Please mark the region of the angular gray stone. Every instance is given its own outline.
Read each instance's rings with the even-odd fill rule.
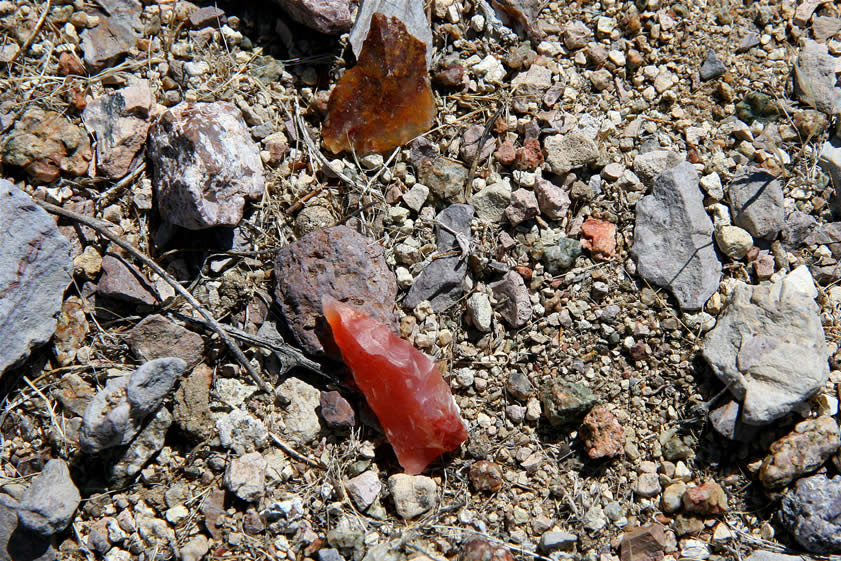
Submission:
[[[254,200],[262,195],[265,185],[258,145],[254,142],[238,108],[231,103],[222,101],[211,103],[182,103],[165,112],[149,132],[148,155],[153,167],[153,181],[160,213],[164,220],[191,230],[196,230],[219,226],[236,226],[242,218],[246,200]]]
[[[547,218],[553,220],[560,220],[565,217],[571,203],[569,195],[564,189],[545,179],[538,179],[534,188],[534,192],[539,206],[540,212]]]
[[[124,484],[138,473],[151,458],[163,448],[167,432],[173,421],[172,414],[163,406],[155,414],[128,447],[123,455],[114,465],[111,470],[111,479],[114,484],[120,486]]]
[[[794,67],[794,72],[796,91],[799,100],[829,115],[834,115],[841,112],[841,88],[837,87],[837,79],[838,59],[829,54],[827,45],[807,39],[800,52]]]
[[[818,163],[823,170],[830,176],[836,193],[836,197],[841,198],[841,137],[834,136],[823,143],[819,156]]]
[[[41,473],[33,479],[30,485],[21,498],[18,514],[21,525],[31,531],[43,536],[49,536],[63,531],[69,524],[81,500],[79,491],[71,479],[67,464],[61,459],[52,459],[45,464]]]
[[[593,140],[578,131],[573,131],[563,135],[552,135],[545,138],[544,143],[544,149],[546,153],[546,160],[552,172],[559,175],[566,173],[572,169],[579,168],[594,163],[598,158],[598,148]]]
[[[776,177],[758,168],[747,167],[740,170],[734,177],[729,187],[729,195],[734,224],[745,229],[755,238],[773,239],[783,228],[785,224],[785,210],[783,202],[782,182]]]
[[[676,166],[685,160],[684,156],[678,153],[668,150],[658,149],[640,154],[634,158],[633,167],[635,173],[643,182],[648,183],[661,173],[670,169]]]
[[[713,50],[708,50],[706,57],[700,68],[700,76],[703,81],[707,81],[718,77],[724,74],[728,70],[724,64]]]
[[[352,23],[350,8],[350,0],[275,0],[289,15],[293,20],[318,32],[329,35],[339,35],[350,30]]]
[[[262,497],[264,493],[267,462],[259,452],[251,452],[231,461],[225,473],[224,484],[227,489],[246,502],[256,502]]]
[[[463,282],[467,272],[467,261],[460,255],[452,255],[432,260],[416,278],[403,302],[404,306],[414,309],[421,301],[428,300],[436,312],[451,306],[463,293]],[[441,253],[455,250],[460,251],[462,245],[469,247],[471,236],[470,226],[474,211],[472,206],[464,204],[453,204],[438,213],[435,221],[447,227],[436,226],[437,242],[437,250]]]
[[[804,561],[803,556],[797,555],[790,555],[767,551],[753,551],[744,561]]]
[[[285,320],[297,344],[308,354],[328,354],[336,357],[340,355],[331,338],[322,312],[321,299],[325,294],[352,305],[390,327],[396,334],[397,324],[394,315],[394,305],[397,293],[396,279],[386,263],[381,245],[345,226],[338,226],[312,232],[279,250],[275,262],[274,274],[276,279],[275,296]]]
[[[509,271],[502,279],[489,285],[495,298],[499,304],[499,312],[501,316],[509,326],[515,329],[522,327],[531,319],[532,309],[529,292],[521,275],[513,271]]]
[[[154,103],[153,93],[146,80],[139,80],[137,83],[109,94],[98,97],[88,103],[82,115],[82,120],[88,132],[97,139],[96,148],[97,174],[111,178],[119,178],[127,173],[145,145],[150,124],[148,117]]]
[[[418,180],[429,188],[431,193],[435,199],[443,203],[459,203],[464,202],[465,188],[468,172],[467,168],[457,162],[441,157],[423,160],[418,167]]]
[[[80,437],[80,444],[84,452],[91,454],[97,453],[107,448],[127,444],[138,434],[146,417],[159,408],[164,399],[172,390],[179,377],[186,367],[186,362],[177,358],[164,358],[147,362],[129,375],[109,379],[105,387],[96,394],[86,408],[83,418]]]
[[[823,474],[820,474],[798,480],[793,488],[789,490],[783,499],[780,510],[780,518],[786,528],[803,548],[813,553],[828,554],[841,553],[841,475],[830,478]]]
[[[537,199],[534,192],[522,188],[515,190],[512,194],[510,203],[505,212],[507,219],[514,227],[538,215],[540,211]]]
[[[0,245],[0,319],[0,376],[8,368],[28,356],[30,349],[49,341],[56,329],[56,319],[61,310],[64,291],[72,280],[73,263],[70,243],[59,231],[53,218],[44,210],[36,205],[28,195],[6,180],[0,178],[0,239],[7,241]]]
[[[231,412],[219,418],[216,423],[221,445],[225,448],[231,449],[238,454],[242,454],[263,448],[268,441],[268,430],[264,423],[252,415],[240,409],[233,409]]]
[[[721,276],[721,265],[716,255],[712,239],[713,225],[703,206],[703,198],[696,169],[686,161],[662,173],[655,178],[651,195],[646,196],[638,202],[633,245],[630,251],[637,263],[638,271],[642,277],[652,283],[670,290],[683,310],[699,310],[718,288]]]
[[[821,389],[829,376],[828,356],[818,306],[814,300],[817,295],[810,273],[804,265],[773,285],[750,286],[740,282],[734,287],[732,295],[713,330],[708,333],[703,342],[703,354],[717,376],[725,383],[736,398],[743,401],[742,420],[746,423],[755,425],[768,423],[787,414]]]
[[[369,470],[345,481],[344,485],[348,494],[358,508],[365,511],[378,497],[382,487],[379,477],[374,471]]]
[[[476,193],[470,198],[470,202],[475,209],[478,217],[483,220],[494,223],[501,222],[505,217],[505,211],[510,201],[512,195],[512,191],[509,184],[503,182],[499,182],[487,186]]]
[[[17,510],[20,504],[10,496],[0,493],[0,561],[55,561],[59,558],[57,552],[52,546],[49,538],[27,530],[19,521]]]

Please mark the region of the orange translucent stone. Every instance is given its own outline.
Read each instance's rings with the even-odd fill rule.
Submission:
[[[322,307],[336,343],[359,388],[380,422],[405,472],[411,474],[421,473],[432,461],[444,453],[454,450],[467,439],[468,434],[449,387],[432,360],[409,343],[393,334],[385,325],[350,306],[325,295],[322,299]]]
[[[397,18],[375,13],[358,59],[357,65],[347,71],[333,89],[329,98],[327,114],[322,131],[325,146],[334,153],[353,150],[360,155],[390,151],[429,129],[434,122],[436,111],[426,64],[426,45],[408,33],[404,24]]]

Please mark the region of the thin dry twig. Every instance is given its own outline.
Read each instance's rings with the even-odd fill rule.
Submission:
[[[472,184],[481,155],[483,148],[489,137],[491,129],[496,121],[501,115],[504,110],[505,105],[501,103],[499,108],[486,124],[482,134],[477,145],[478,146],[476,154],[471,164],[465,187],[465,201],[469,200],[472,194]]]
[[[106,191],[101,194],[97,202],[97,208],[102,208],[110,204],[119,197],[125,189],[145,171],[147,162],[143,161]]]
[[[273,442],[286,453],[296,459],[308,465],[322,469],[326,469],[326,466],[320,461],[309,458],[298,452],[281,440],[278,436],[271,432],[269,434]]]
[[[273,394],[272,388],[251,364],[233,339],[201,304],[198,300],[167,272],[153,260],[111,231],[111,224],[67,210],[61,207],[42,201],[34,199],[36,203],[49,212],[81,223],[90,227],[122,248],[151,269],[168,283],[180,295],[203,317],[207,324],[222,340],[237,360],[246,370],[251,378],[258,386],[269,394]]]

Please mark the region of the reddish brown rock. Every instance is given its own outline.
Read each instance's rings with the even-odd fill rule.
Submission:
[[[385,261],[382,248],[374,241],[345,226],[338,226],[312,232],[284,247],[277,253],[274,272],[276,281],[275,296],[285,320],[297,344],[310,354],[321,354],[325,352],[324,341],[328,344],[327,353],[336,358],[340,356],[337,349],[333,346],[323,316],[321,301],[322,295],[329,295],[352,304],[397,332],[397,325],[393,310],[397,292],[396,280]]]
[[[242,218],[246,200],[254,200],[262,195],[265,186],[262,163],[257,145],[252,138],[239,110],[232,103],[219,101],[212,103],[182,103],[165,112],[149,132],[148,155],[153,167],[153,183],[161,216],[170,223],[192,230],[221,226],[236,226]]]
[[[419,474],[434,460],[443,454],[456,449],[467,439],[468,433],[450,389],[432,359],[392,333],[388,327],[356,309],[325,294],[322,301],[325,315],[330,327],[333,338],[368,404],[374,412],[406,473],[412,475]]]
[[[332,91],[328,104],[328,113],[323,126],[322,135],[326,147],[334,153],[353,150],[358,154],[380,153],[390,151],[429,129],[434,122],[436,110],[426,64],[426,45],[407,33],[405,26],[399,19],[378,13],[373,15],[369,32],[365,41],[356,66],[347,71]]]
[[[23,168],[34,183],[50,183],[58,179],[62,174],[73,177],[81,176],[86,173],[91,157],[91,149],[88,137],[82,128],[74,125],[58,113],[37,108],[33,108],[26,111],[9,134],[2,148],[4,164]]]
[[[492,4],[494,8],[502,12],[511,20],[522,29],[535,44],[540,42],[546,35],[540,28],[538,24],[538,14],[540,10],[541,2],[538,0],[492,0]]]
[[[143,361],[150,361],[158,358],[173,357],[182,358],[190,369],[202,360],[204,349],[204,341],[200,335],[181,326],[158,314],[154,314],[146,317],[132,329],[128,334],[127,340],[134,354]]]
[[[603,405],[597,405],[585,416],[579,429],[579,434],[591,459],[620,456],[623,452],[625,441],[624,430],[615,415]]]
[[[83,76],[87,74],[83,63],[76,55],[71,52],[63,52],[59,57],[58,67],[59,73],[64,76],[71,75],[78,75]]]
[[[687,488],[682,498],[684,508],[687,512],[705,515],[715,515],[720,514],[728,510],[728,501],[725,491],[714,481],[710,480],[701,485]]]
[[[510,140],[505,140],[497,149],[494,154],[495,157],[498,162],[503,165],[511,165],[516,161],[517,155],[516,149]]]
[[[464,68],[459,62],[442,66],[435,71],[432,76],[433,82],[440,86],[447,87],[454,87],[461,86],[464,81]]]
[[[653,524],[648,526],[638,527],[625,532],[620,547],[620,557],[621,561],[661,561],[664,557],[664,551],[666,544],[666,537],[662,526],[658,524]]]
[[[459,555],[459,561],[515,561],[509,550],[495,542],[491,542],[482,538],[475,538],[464,544]]]
[[[156,305],[157,301],[154,291],[146,278],[133,267],[113,255],[108,254],[102,259],[102,269],[103,273],[97,287],[97,293],[102,296],[134,304]]]
[[[500,466],[494,462],[486,460],[479,460],[472,464],[469,471],[469,476],[472,484],[475,490],[480,491],[496,492],[502,487],[503,481],[503,475]]]
[[[322,391],[320,397],[320,414],[329,428],[336,429],[345,429],[352,428],[355,424],[355,414],[353,409],[349,402],[336,391]]]
[[[516,151],[516,165],[519,170],[534,170],[541,166],[544,162],[544,158],[539,140],[535,138],[527,138],[524,142],[522,147]]]
[[[608,260],[613,257],[616,248],[615,229],[615,225],[609,222],[592,218],[588,218],[583,224],[581,228],[581,233],[583,237],[581,244],[583,248],[590,250],[592,257],[597,260],[604,261]]]
[[[814,472],[841,447],[841,438],[839,438],[839,426],[831,416],[823,416],[805,420],[797,424],[792,432],[771,444],[768,456],[763,460],[758,476],[766,489],[771,490],[781,489],[803,475]]]
[[[275,0],[294,20],[320,33],[331,35],[339,35],[349,30],[352,24],[349,0]]]

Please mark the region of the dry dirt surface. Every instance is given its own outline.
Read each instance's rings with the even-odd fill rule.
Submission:
[[[841,472],[839,330],[841,141],[832,142],[841,108],[841,12],[831,1],[617,0],[564,2],[426,0],[436,121],[420,138],[383,154],[331,153],[320,140],[331,89],[355,60],[347,33],[357,2],[290,0],[248,2],[1,0],[0,10],[0,410],[0,560],[305,559],[328,561],[539,559],[627,560],[828,558],[841,553]],[[323,332],[321,292],[344,298],[373,314],[436,361],[468,427],[469,440],[416,476],[404,475],[379,423]]]

